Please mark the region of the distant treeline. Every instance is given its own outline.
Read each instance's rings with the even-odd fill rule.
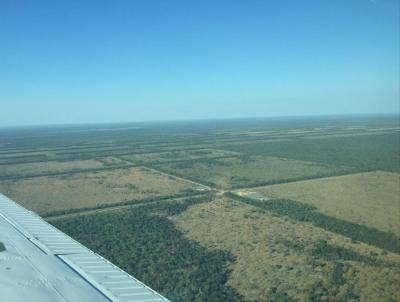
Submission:
[[[254,187],[268,186],[271,185],[287,183],[291,182],[307,180],[323,178],[328,177],[339,176],[351,174],[355,172],[355,170],[348,169],[346,170],[329,172],[317,174],[306,176],[293,177],[277,179],[274,179],[266,181],[256,181],[248,179],[243,179],[248,182],[244,182],[239,179],[236,183],[234,177],[231,184],[230,189],[236,189]]]
[[[223,149],[232,151],[243,152],[252,155],[259,155],[276,156],[285,158],[309,161],[332,165],[353,167],[360,171],[382,170],[400,172],[400,132],[378,134],[374,133],[362,135],[339,137],[323,137],[311,139],[306,138],[289,141],[284,141],[273,143],[250,143],[246,144],[222,146]]]
[[[48,157],[46,155],[40,154],[39,155],[19,156],[6,156],[0,157],[0,165],[17,164],[24,163],[39,162],[48,161]]]

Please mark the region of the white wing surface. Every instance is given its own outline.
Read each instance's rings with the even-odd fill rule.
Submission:
[[[36,214],[26,209],[0,193],[0,241],[6,249],[0,252],[0,296],[2,300],[10,302],[24,302],[28,301],[37,302],[67,302],[115,301],[122,302],[164,302],[168,300],[110,262],[87,248],[56,228],[49,224]]]

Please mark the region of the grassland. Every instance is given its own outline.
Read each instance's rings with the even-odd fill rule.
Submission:
[[[178,215],[171,218],[188,239],[196,241],[213,250],[227,250],[236,257],[228,283],[249,301],[267,301],[266,297],[278,301],[348,301],[352,299],[362,301],[395,301],[400,299],[397,285],[399,281],[400,256],[362,243],[354,243],[346,237],[322,230],[306,223],[302,223],[261,211],[255,207],[230,200],[220,199],[212,202],[195,205]]]
[[[372,172],[296,182],[252,189],[246,192],[258,192],[266,199],[289,199],[298,201],[315,206],[319,212],[335,217],[356,223],[379,229],[386,232],[392,232],[400,237],[400,174],[380,171]],[[239,193],[246,195],[245,191]]]
[[[0,165],[0,179],[21,178],[35,176],[63,173],[63,174],[77,172],[87,170],[98,169],[115,166],[122,166],[127,163],[122,160],[111,157],[107,157],[105,158],[85,160],[65,161],[51,161],[28,163]]]
[[[156,165],[160,170],[166,171],[210,185],[225,189],[271,184],[296,180],[339,174],[344,173],[351,170],[345,167],[338,167],[318,164],[311,162],[292,160],[277,157],[257,156],[236,156],[227,158],[206,158],[195,160],[175,162]]]
[[[9,180],[0,182],[0,191],[7,195],[11,198],[18,201],[26,207],[42,215],[50,212],[70,209],[92,207],[97,205],[119,203],[133,200],[138,201],[146,199],[164,196],[172,196],[191,192],[197,189],[193,184],[177,180],[139,168],[127,168],[101,171],[69,174],[59,176],[39,177],[27,179]]]
[[[206,158],[217,158],[231,156],[236,156],[241,154],[237,152],[213,149],[196,149],[194,150],[183,150],[148,153],[125,155],[120,156],[120,158],[125,159],[137,164],[156,164],[165,162],[176,161],[188,161]]]
[[[50,152],[42,151],[19,151],[15,152],[11,151],[12,152],[9,151],[5,152],[0,152],[0,160],[2,161],[6,161],[9,159],[19,158],[21,157],[40,156],[47,156],[51,154]]]

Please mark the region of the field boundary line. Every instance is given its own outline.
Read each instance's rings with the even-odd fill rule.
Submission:
[[[365,171],[350,171],[331,175],[321,176],[311,176],[307,178],[297,179],[289,180],[291,179],[279,181],[269,184],[259,185],[247,187],[241,187],[231,188],[230,191],[234,193],[239,190],[247,190],[260,188],[284,184],[295,183],[305,181],[311,181],[321,179],[326,179],[344,176],[356,175],[378,171],[388,172],[389,173],[394,173],[382,170],[367,170]]]
[[[168,172],[165,172],[161,170],[144,165],[138,165],[138,167],[140,167],[151,172],[166,176],[166,177],[170,177],[176,180],[179,180],[200,186],[207,190],[211,191],[214,190],[218,190],[208,185],[203,184],[199,182],[175,175]],[[129,160],[125,160],[125,161],[129,162],[133,164],[133,161]],[[117,157],[118,159],[123,160],[119,157]]]
[[[90,215],[96,213],[104,212],[113,211],[119,210],[127,208],[142,206],[153,204],[169,202],[178,201],[179,201],[188,197],[186,196],[183,196],[179,197],[160,200],[147,201],[135,203],[124,205],[119,205],[101,208],[96,208],[88,210],[84,210],[72,213],[63,214],[61,215],[43,216],[43,218],[47,221],[52,221],[60,219],[70,218],[78,216]],[[193,196],[201,196],[204,194],[199,194],[197,195],[190,195]]]
[[[152,172],[155,173],[163,175],[167,177],[170,177],[176,180],[180,180],[186,182],[199,186],[203,187],[205,189],[210,191],[214,189],[214,188],[211,187],[198,182],[194,181],[181,177],[168,173],[158,170],[157,169],[145,166],[140,166],[144,169]]]
[[[83,208],[72,208],[68,209],[72,212],[61,213],[57,213],[57,211],[53,212],[54,213],[49,212],[48,214],[44,213],[45,214],[39,215],[44,219],[55,219],[59,217],[68,217],[85,213],[104,211],[110,210],[116,208],[120,208],[136,206],[151,204],[159,202],[161,203],[167,201],[178,200],[191,197],[197,197],[206,195],[210,193],[209,191],[205,192],[199,192],[201,191],[188,194],[187,193],[173,196],[163,196],[155,197],[151,199],[147,200],[143,199],[144,200],[137,200],[123,201],[111,204],[102,204],[98,206]]]

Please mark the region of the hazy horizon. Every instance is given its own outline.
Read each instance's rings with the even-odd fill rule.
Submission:
[[[268,121],[276,121],[280,120],[284,121],[293,120],[322,120],[337,119],[341,120],[364,119],[382,118],[389,119],[393,118],[398,120],[400,124],[400,112],[387,112],[385,113],[362,113],[340,114],[301,115],[271,116],[229,117],[221,118],[204,118],[182,119],[175,119],[131,121],[92,122],[59,123],[17,124],[19,125],[0,125],[0,129],[15,128],[27,128],[68,127],[82,127],[113,126],[122,125],[120,126],[129,125],[152,124],[197,123],[210,122],[251,121],[255,120]]]

